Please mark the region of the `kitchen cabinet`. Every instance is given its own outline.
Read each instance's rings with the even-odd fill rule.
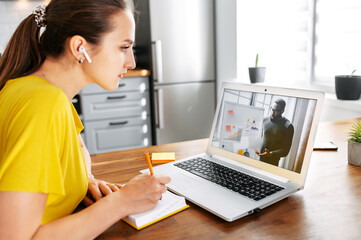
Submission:
[[[148,76],[139,77],[126,77],[119,82],[119,87],[113,91],[108,91],[104,90],[94,83],[83,89],[79,94],[82,119],[84,130],[83,134],[85,142],[90,154],[115,151],[126,149],[142,147],[152,145],[149,87],[149,83]]]

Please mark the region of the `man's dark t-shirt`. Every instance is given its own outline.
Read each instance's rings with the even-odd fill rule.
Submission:
[[[270,119],[270,117],[265,117],[263,123],[264,131],[263,142],[261,150],[261,153],[265,152],[266,147],[272,154],[270,157],[260,156],[260,160],[263,162],[266,162],[273,165],[278,166],[278,163],[281,157],[284,157],[288,155],[292,142],[294,132],[294,128],[291,122],[287,119],[283,117],[278,118],[273,120]]]

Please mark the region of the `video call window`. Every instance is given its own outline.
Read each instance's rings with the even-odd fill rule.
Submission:
[[[316,104],[316,100],[312,99],[300,98],[262,93],[257,93],[233,90],[226,90],[224,93],[211,145],[249,158],[296,172],[300,173],[307,144],[308,135],[310,130]]]

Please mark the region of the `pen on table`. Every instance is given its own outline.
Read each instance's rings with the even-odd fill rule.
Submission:
[[[152,176],[154,173],[152,167],[152,165],[148,151],[147,153],[146,151],[145,155],[147,162],[150,173]]]

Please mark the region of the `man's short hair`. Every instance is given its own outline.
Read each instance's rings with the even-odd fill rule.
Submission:
[[[283,109],[285,109],[286,103],[283,99],[278,99],[274,102],[277,104]]]

